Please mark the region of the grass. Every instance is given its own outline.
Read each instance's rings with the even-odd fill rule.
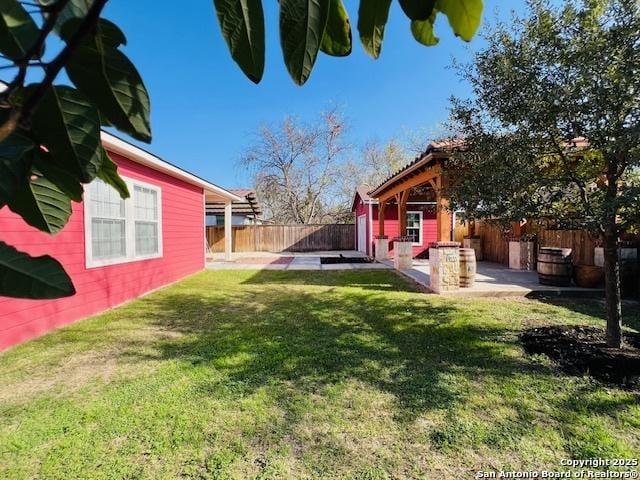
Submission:
[[[602,324],[600,302],[547,302],[527,300],[450,300],[417,292],[390,271],[321,272],[229,271],[203,273],[105,314],[86,320],[5,352],[0,360],[0,479],[45,478],[167,478],[206,479],[229,478],[435,478],[473,478],[473,472],[485,469],[559,469],[561,458],[623,458],[640,456],[640,405],[636,394],[600,385],[587,379],[564,376],[548,360],[524,356],[516,335],[527,326],[555,323]],[[640,310],[631,304],[625,313],[632,327],[640,325]]]

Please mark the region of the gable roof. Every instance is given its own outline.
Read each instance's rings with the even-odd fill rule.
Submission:
[[[364,185],[359,185],[356,189],[352,203],[352,211],[355,211],[356,207],[356,202],[358,197],[366,204],[377,204],[378,202],[377,200],[369,196],[368,191],[371,190],[371,186],[367,184],[362,184]]]
[[[169,162],[108,132],[102,131],[101,136],[102,143],[107,150],[123,156],[132,161],[186,182],[203,188],[205,194],[224,200],[237,201],[243,201],[241,197],[234,193],[205,180],[200,177]]]

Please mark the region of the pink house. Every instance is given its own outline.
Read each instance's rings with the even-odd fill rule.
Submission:
[[[413,241],[413,257],[420,257],[428,255],[429,243],[437,241],[436,204],[432,189],[415,190],[408,199],[406,209],[406,232],[399,232],[398,209],[391,204],[386,208],[384,217],[385,233],[389,239],[389,254],[393,256],[393,239],[401,235],[412,237]],[[356,250],[374,257],[375,240],[378,230],[378,201],[369,196],[367,192],[373,189],[369,186],[363,185],[356,189],[352,205],[352,210],[355,215],[356,241]]]
[[[55,300],[29,300],[0,297],[0,350],[35,337],[55,328],[103,311],[201,270],[205,267],[205,201],[225,202],[225,213],[231,216],[231,202],[242,200],[237,196],[116,137],[103,132],[103,143],[128,185],[131,197],[124,202],[111,187],[98,180],[86,185],[83,203],[73,203],[73,213],[67,226],[55,236],[49,236],[29,226],[6,208],[0,209],[0,239],[32,255],[49,254],[59,260],[73,280],[77,293],[73,296]]]

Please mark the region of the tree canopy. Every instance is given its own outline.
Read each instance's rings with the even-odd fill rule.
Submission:
[[[637,223],[640,204],[637,173],[640,165],[640,4],[635,0],[590,0],[570,1],[559,7],[546,0],[530,0],[527,16],[499,26],[487,35],[487,46],[475,54],[473,63],[460,66],[461,74],[473,87],[473,98],[466,100],[454,99],[451,120],[453,134],[465,139],[465,146],[455,154],[450,166],[452,208],[462,208],[468,218],[502,219],[506,221],[542,218],[551,219],[563,227],[587,229],[604,242],[609,338],[612,345],[621,345],[621,316],[617,246],[619,236]]]

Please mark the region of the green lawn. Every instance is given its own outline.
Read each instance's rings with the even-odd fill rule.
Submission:
[[[559,467],[560,458],[640,457],[640,405],[637,395],[562,374],[544,358],[526,358],[516,339],[519,331],[528,326],[555,323],[602,324],[600,303],[571,302],[549,303],[527,300],[450,300],[417,292],[391,272],[277,272],[231,271],[202,273],[145,298],[0,354],[0,479],[74,478],[212,478],[470,478],[477,469]],[[630,306],[625,313],[632,325],[640,325],[640,309]]]

